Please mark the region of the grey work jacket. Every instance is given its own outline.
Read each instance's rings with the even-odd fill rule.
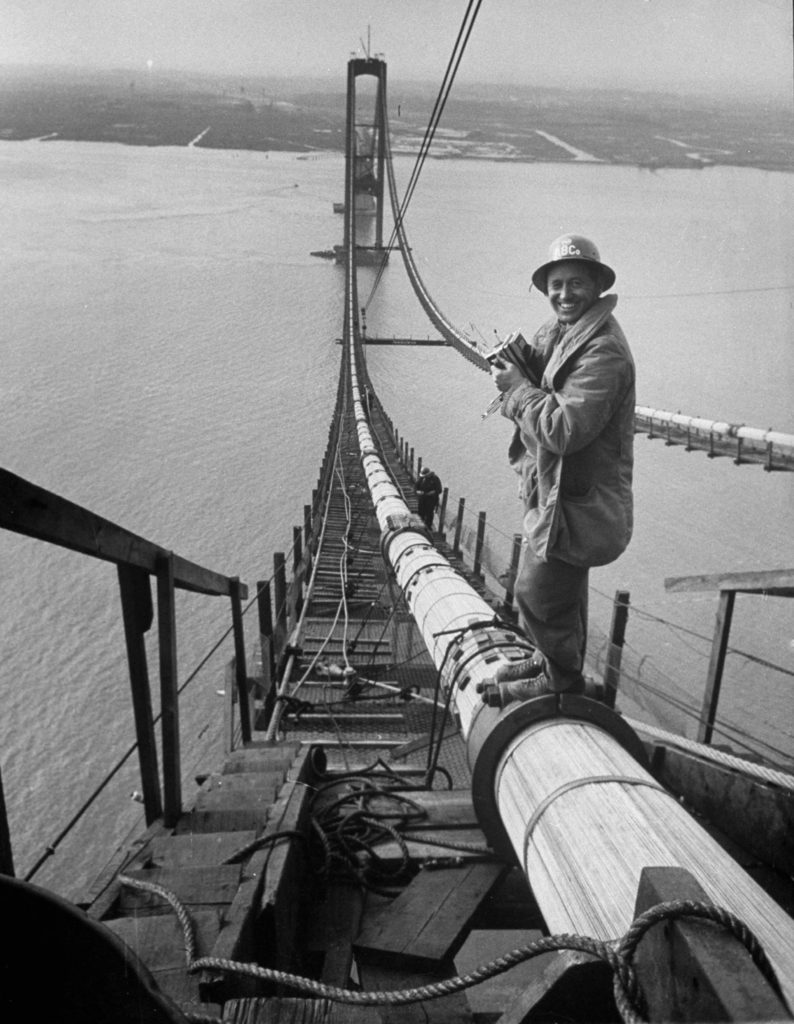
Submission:
[[[565,328],[554,318],[542,326],[526,349],[527,369],[537,382],[523,381],[506,393],[501,414],[513,420],[517,428],[510,450],[510,461],[522,478],[521,494],[525,505],[524,531],[531,550],[542,559],[556,558],[581,567],[609,564],[627,547],[633,528],[632,478],[635,398],[635,368],[627,341],[612,313],[618,298],[611,294],[600,299],[575,323]]]

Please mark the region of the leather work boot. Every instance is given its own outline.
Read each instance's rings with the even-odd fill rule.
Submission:
[[[541,671],[532,679],[524,678],[500,682],[496,676],[477,684],[476,690],[481,696],[483,703],[491,707],[505,707],[511,702],[528,700],[550,694],[584,694],[586,690],[584,679],[572,681],[570,686],[562,690],[554,690],[547,675]]]
[[[484,701],[490,706],[503,707],[512,702],[527,700],[554,692],[551,688],[548,678],[543,674],[539,674],[531,679],[523,678],[510,681],[497,683]]]
[[[490,706],[502,707],[514,700],[528,699],[547,691],[548,681],[543,673],[544,661],[540,651],[535,650],[531,657],[514,662],[505,662],[498,666],[493,676],[487,678],[476,685],[476,692],[482,695],[482,701]]]
[[[519,680],[534,679],[544,671],[544,659],[538,650],[531,657],[517,662],[510,662],[499,665],[491,682],[498,683]]]

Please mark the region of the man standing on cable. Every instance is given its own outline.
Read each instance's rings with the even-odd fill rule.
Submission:
[[[442,487],[440,480],[426,465],[421,471],[415,485],[415,489],[418,496],[418,514],[428,529],[432,531],[434,513],[439,503]]]
[[[554,314],[538,331],[530,343],[519,339],[520,365],[500,360],[493,365],[492,377],[502,395],[501,412],[516,425],[509,452],[510,463],[521,476],[521,495],[525,506],[523,555],[515,590],[522,625],[537,649],[534,659],[502,667],[490,683],[499,684],[503,701],[554,692],[583,693],[583,669],[587,632],[588,568],[609,563],[621,554],[631,538],[633,519],[632,481],[635,396],[635,369],[628,343],[613,314],[618,297],[601,294],[613,286],[616,273],[601,261],[597,246],[580,235],[565,235],[552,242],[547,261],[534,272],[531,283],[548,297]]]

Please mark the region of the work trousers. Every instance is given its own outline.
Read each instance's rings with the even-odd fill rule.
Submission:
[[[546,670],[552,689],[559,691],[583,685],[583,667],[587,636],[588,592],[589,568],[576,566],[554,559],[542,561],[525,545],[515,590],[515,596],[524,630],[545,658]]]
[[[435,493],[427,495],[419,495],[418,502],[418,514],[428,528],[432,530],[434,514],[438,503],[438,499]]]

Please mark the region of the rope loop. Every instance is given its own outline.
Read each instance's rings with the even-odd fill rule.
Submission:
[[[650,928],[662,921],[691,917],[708,920],[720,925],[742,943],[756,966],[781,1000],[785,1002],[776,974],[758,939],[745,923],[730,911],[705,901],[682,899],[657,904],[637,917],[632,923],[618,946],[618,952],[621,957],[630,962],[633,958],[640,940]]]

